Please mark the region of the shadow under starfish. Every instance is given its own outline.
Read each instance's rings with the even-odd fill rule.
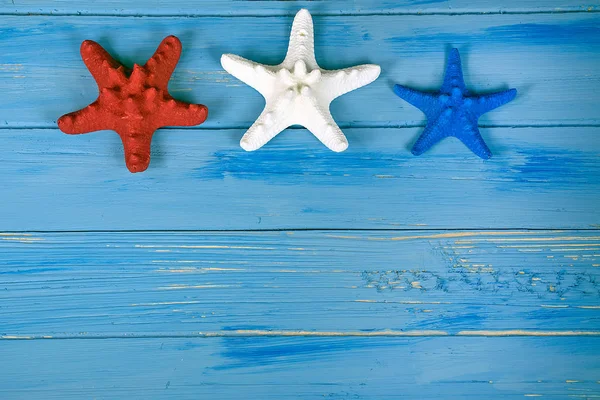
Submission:
[[[463,77],[459,52],[453,47],[448,58],[443,85],[438,93],[432,93],[422,92],[399,85],[394,85],[394,91],[397,95],[423,112],[427,118],[427,125],[412,149],[413,155],[420,155],[446,137],[453,136],[459,139],[474,153],[482,159],[488,159],[493,155],[482,137],[478,128],[478,120],[481,115],[505,104],[514,99],[517,93],[516,89],[510,89],[505,91],[479,96],[470,93],[466,89]]]

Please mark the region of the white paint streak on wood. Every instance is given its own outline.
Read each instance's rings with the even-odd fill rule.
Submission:
[[[16,241],[25,243],[30,242],[40,241],[44,240],[39,238],[21,237],[1,237],[0,240],[9,241]]]
[[[210,267],[206,267],[198,268],[190,267],[188,268],[175,268],[171,269],[163,268],[155,270],[156,272],[167,273],[188,273],[193,274],[191,273],[216,272],[220,272],[233,271],[237,272],[246,271],[246,269],[236,268],[228,268]]]
[[[168,302],[161,302],[141,303],[137,303],[131,304],[132,307],[149,306],[173,305],[197,304],[198,304],[202,303],[199,301],[172,301]]]
[[[29,340],[34,338],[30,336],[16,335],[2,335],[1,337],[0,335],[0,339],[13,340]]]
[[[255,250],[274,250],[277,248],[271,247],[266,247],[244,246],[238,246],[216,245],[155,245],[135,245],[136,248],[164,248],[187,249],[232,249]]]
[[[170,285],[165,287],[158,287],[157,290],[175,290],[198,289],[214,289],[223,288],[240,287],[240,285],[221,285],[213,284],[195,285],[179,284]]]
[[[353,302],[370,303],[403,304],[409,304],[413,305],[426,304],[430,305],[435,304],[452,304],[451,302],[431,301],[416,301],[406,300],[402,301],[390,300],[376,300],[362,299],[358,299]]]
[[[420,283],[421,282],[416,281],[412,281],[414,282],[411,282],[411,287],[417,289],[423,289]]]
[[[470,231],[466,232],[453,232],[425,235],[402,236],[396,237],[379,237],[339,235],[325,235],[328,237],[342,239],[373,240],[377,241],[384,240],[400,241],[430,239],[446,239],[464,237],[491,236],[526,235],[535,235],[540,233],[533,231]],[[525,238],[520,239],[503,239],[505,240],[519,241],[520,240],[529,240]],[[473,240],[496,240],[501,241],[502,239],[470,239]],[[547,231],[553,233],[565,232],[561,230]],[[467,242],[455,241],[456,244],[468,244]],[[600,239],[598,236],[595,240]]]

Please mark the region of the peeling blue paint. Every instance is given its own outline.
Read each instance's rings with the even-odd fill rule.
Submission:
[[[578,50],[585,49],[589,51],[594,49],[600,46],[600,25],[594,20],[582,22],[557,24],[525,23],[509,25],[495,26],[485,29],[484,34],[492,38],[510,43],[514,42],[541,45],[563,46],[568,45],[576,46]]]
[[[247,338],[224,338],[222,342],[224,350],[219,355],[228,362],[213,368],[217,370],[223,370],[243,368],[252,368],[260,366],[267,367],[276,367],[290,365],[296,365],[304,363],[317,363],[324,359],[330,359],[345,353],[358,349],[394,347],[407,345],[406,341],[398,341],[386,340],[374,342],[364,338],[304,338],[300,337],[288,338],[271,338],[249,337]]]
[[[391,168],[399,168],[408,161],[410,155],[399,150],[393,153],[371,153],[347,151],[341,154],[334,153],[326,149],[310,149],[305,148],[285,151],[262,149],[258,151],[249,153],[239,150],[220,151],[215,153],[208,163],[194,170],[193,177],[199,179],[217,179],[234,178],[238,180],[256,180],[271,184],[297,185],[299,181],[309,181],[315,184],[358,185],[363,184],[365,177],[371,178],[379,169],[383,173]],[[292,135],[295,131],[281,133]]]

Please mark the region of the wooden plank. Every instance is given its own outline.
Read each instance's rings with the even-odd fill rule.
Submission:
[[[355,0],[351,1],[333,0],[319,2],[309,1],[291,1],[255,0],[250,1],[220,0],[204,0],[200,2],[177,0],[167,2],[156,0],[123,2],[118,0],[106,0],[100,2],[65,0],[59,2],[46,0],[29,0],[25,2],[10,0],[0,0],[4,13],[32,14],[42,13],[56,15],[67,14],[92,15],[178,16],[176,15],[209,16],[269,15],[288,16],[292,15],[300,8],[309,8],[311,12],[317,15],[390,14],[462,13],[539,12],[593,11],[598,10],[598,3],[593,1],[583,1],[549,0],[542,2],[532,0],[495,2],[490,0],[467,1],[463,0],[436,0],[423,2],[391,0]]]
[[[0,309],[2,316],[0,335],[5,338],[171,336],[272,334],[367,335],[493,335],[600,334],[600,231],[511,231],[493,232],[461,231],[367,232],[327,231],[321,232],[292,232],[208,233],[86,233],[4,234],[0,236]]]
[[[447,139],[424,156],[415,157],[407,150],[422,129],[346,129],[350,144],[349,150],[340,154],[330,152],[305,130],[287,130],[258,152],[246,153],[237,144],[244,130],[163,130],[155,135],[152,162],[148,171],[133,175],[125,168],[120,140],[112,131],[76,136],[65,135],[56,130],[5,130],[1,132],[0,159],[2,164],[0,226],[4,230],[119,230],[325,228],[450,228],[595,228],[600,224],[600,211],[596,205],[600,187],[600,133],[598,128],[483,128],[482,133],[495,155],[490,161],[481,161],[455,139]]]
[[[597,67],[600,63],[600,15],[592,13],[548,14],[460,16],[348,16],[315,18],[317,58],[324,68],[334,69],[369,62],[381,64],[384,73],[375,83],[338,99],[332,105],[333,114],[342,127],[424,125],[424,114],[394,95],[391,89],[392,83],[403,83],[417,88],[432,89],[438,88],[442,80],[446,48],[451,44],[462,51],[466,80],[470,88],[484,92],[516,87],[520,94],[515,101],[483,116],[480,121],[482,125],[581,125],[600,124],[597,111],[600,107],[600,78]],[[226,73],[218,63],[222,53],[236,53],[263,63],[279,63],[283,58],[287,47],[291,18],[154,18],[18,16],[2,16],[0,20],[0,46],[3,50],[0,79],[3,95],[0,99],[0,124],[6,127],[53,127],[58,116],[89,104],[97,95],[97,88],[79,56],[79,44],[85,39],[97,40],[125,63],[145,62],[162,38],[170,33],[180,36],[184,45],[183,57],[170,85],[173,94],[184,100],[202,102],[210,108],[210,115],[203,128],[248,128],[265,105],[259,93]]]
[[[239,399],[242,392],[244,398],[267,399],[435,399],[439,398],[516,399],[535,397],[555,399],[593,399],[600,396],[599,372],[600,338],[594,338],[264,338],[256,338],[85,340],[52,340],[0,342],[1,359],[0,394],[3,400],[29,399],[62,400],[87,398],[102,399],[155,399],[167,397],[181,399]]]

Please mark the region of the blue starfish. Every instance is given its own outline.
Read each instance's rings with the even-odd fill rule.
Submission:
[[[438,142],[446,137],[453,136],[460,140],[474,153],[483,159],[489,159],[492,154],[482,138],[477,125],[479,117],[485,113],[507,103],[515,98],[517,91],[512,89],[496,93],[478,96],[472,95],[466,90],[462,72],[460,57],[458,50],[453,47],[448,58],[443,85],[438,93],[427,93],[418,91],[399,85],[394,85],[394,91],[398,96],[419,109],[427,116],[427,124],[424,131],[412,148],[412,154],[417,155],[422,154]]]

